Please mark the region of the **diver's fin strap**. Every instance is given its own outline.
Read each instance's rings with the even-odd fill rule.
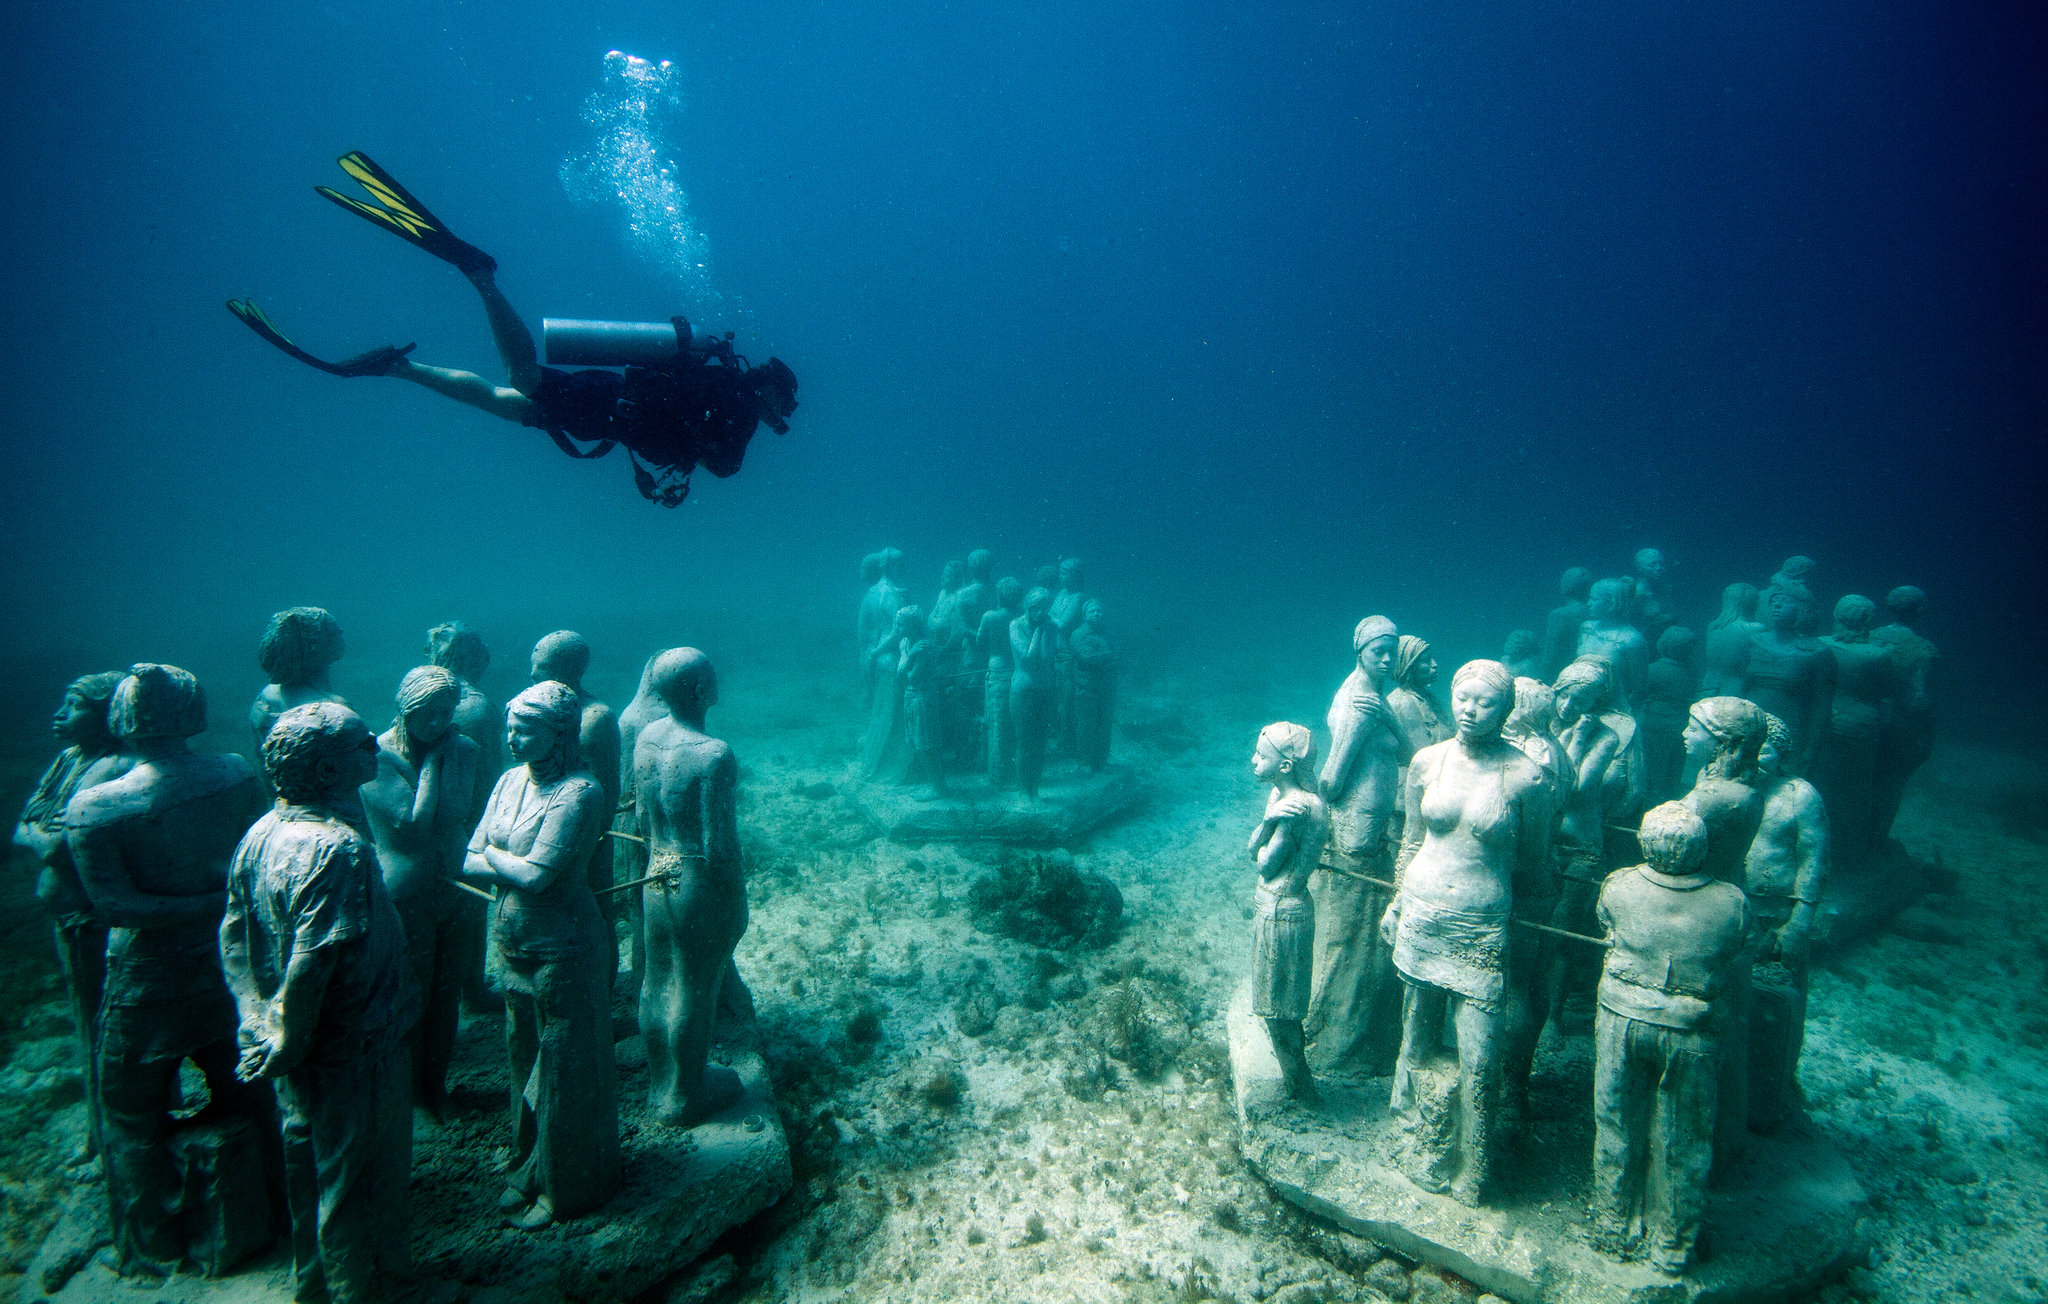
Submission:
[[[564,432],[556,429],[548,429],[546,432],[559,449],[572,458],[585,459],[601,458],[609,453],[618,441],[609,439],[599,441],[587,450],[579,449]]]

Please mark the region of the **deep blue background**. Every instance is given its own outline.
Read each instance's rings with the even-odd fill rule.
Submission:
[[[1936,4],[887,4],[382,3],[26,6],[0,20],[9,197],[0,247],[0,380],[9,398],[0,486],[6,562],[0,646],[36,690],[97,662],[251,647],[268,610],[295,601],[334,607],[360,646],[403,639],[450,613],[508,630],[712,610],[850,624],[855,559],[886,541],[906,548],[921,589],[946,557],[986,543],[1006,566],[1082,552],[1138,644],[1237,647],[1246,633],[1327,640],[1339,675],[1350,621],[1379,608],[1469,656],[1540,616],[1564,564],[1617,572],[1640,543],[1664,546],[1695,624],[1728,578],[1762,579],[1791,551],[1821,558],[1827,594],[1920,582],[1933,597],[1959,719],[1993,698],[2006,723],[2038,726],[2042,694],[2014,703],[2008,669],[2036,678],[2044,628],[2044,88],[2034,7]],[[622,462],[568,463],[541,438],[396,383],[332,380],[271,354],[219,307],[250,293],[308,348],[335,355],[416,339],[421,360],[497,371],[475,298],[455,273],[314,198],[342,150],[366,149],[502,266],[501,284],[529,316],[701,317],[624,250],[615,215],[569,201],[557,170],[592,139],[579,111],[612,47],[679,63],[688,103],[672,142],[743,350],[787,358],[804,381],[794,434],[758,440],[744,473],[666,514],[639,501]]]

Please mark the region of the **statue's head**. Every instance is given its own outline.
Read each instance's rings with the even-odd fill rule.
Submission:
[[[323,673],[344,654],[345,644],[341,626],[327,610],[316,607],[292,607],[274,614],[259,644],[259,664],[273,684],[296,685],[308,683]]]
[[[1260,782],[1277,783],[1284,777],[1298,786],[1315,790],[1316,748],[1313,735],[1306,727],[1288,722],[1276,722],[1263,728],[1258,735],[1253,760],[1254,777]]]
[[[1427,641],[1412,635],[1399,635],[1393,671],[1397,683],[1419,693],[1425,692],[1438,678],[1438,666]]]
[[[1002,578],[997,584],[996,591],[999,604],[1006,611],[1018,611],[1024,592],[1022,582],[1014,576]]]
[[[1503,728],[1504,735],[1513,738],[1548,736],[1554,728],[1556,695],[1551,687],[1536,679],[1517,676],[1514,681],[1515,706]]]
[[[1100,599],[1091,599],[1083,604],[1083,610],[1082,614],[1084,623],[1098,629],[1102,627],[1106,613],[1106,608]]]
[[[1031,589],[1024,597],[1024,614],[1033,623],[1038,623],[1048,618],[1052,599],[1050,591],[1040,585]]]
[[[1746,582],[1738,581],[1725,586],[1722,595],[1721,616],[1723,620],[1752,620],[1755,615],[1760,595],[1757,587]]]
[[[461,697],[461,685],[452,672],[442,667],[429,665],[413,668],[402,679],[396,695],[400,723],[396,732],[401,756],[410,762],[417,753],[432,749],[445,739],[451,730]]]
[[[1788,558],[1780,568],[1779,575],[1794,582],[1804,582],[1812,577],[1819,565],[1812,558],[1801,555],[1795,555]]]
[[[1496,661],[1482,659],[1464,663],[1453,676],[1451,692],[1451,714],[1460,738],[1469,743],[1498,738],[1515,704],[1514,677],[1507,667]]]
[[[194,676],[175,666],[144,663],[135,665],[117,687],[109,704],[108,726],[118,739],[137,742],[189,738],[204,732],[206,725],[206,702],[203,689]]]
[[[1399,648],[1399,634],[1393,621],[1381,615],[1371,615],[1360,621],[1354,628],[1352,647],[1360,669],[1377,680],[1385,681],[1392,677]]]
[[[1592,585],[1587,599],[1589,615],[1594,621],[1614,621],[1625,617],[1633,601],[1634,583],[1626,578],[1615,577],[1598,581]]]
[[[689,646],[664,651],[652,662],[652,687],[672,711],[687,717],[695,717],[717,703],[718,693],[715,672],[709,658],[699,650]]]
[[[886,547],[877,554],[882,575],[893,581],[900,580],[903,555],[901,551],[892,547]]]
[[[1585,716],[1596,715],[1605,709],[1611,696],[1613,681],[1613,666],[1604,657],[1588,655],[1577,658],[1560,672],[1553,686],[1557,719],[1563,723],[1570,724]]]
[[[1579,600],[1585,599],[1594,581],[1593,575],[1588,569],[1581,567],[1572,567],[1563,572],[1559,582],[1560,595],[1566,599]]]
[[[558,681],[542,681],[519,693],[507,706],[507,749],[514,760],[527,766],[535,779],[551,782],[580,767],[581,704],[574,691]]]
[[[966,560],[967,568],[973,580],[978,583],[987,583],[992,573],[993,561],[992,553],[988,549],[976,548],[969,553]]]
[[[1540,647],[1540,641],[1536,632],[1526,629],[1515,629],[1510,632],[1505,641],[1503,653],[1505,659],[1511,661],[1525,659],[1536,655]]]
[[[1833,616],[1837,634],[1851,641],[1859,641],[1866,638],[1877,622],[1878,606],[1873,600],[1863,595],[1849,594],[1840,599],[1834,609]]]
[[[1059,565],[1058,578],[1061,589],[1078,590],[1085,582],[1086,569],[1085,562],[1078,558],[1071,558],[1062,559]]]
[[[61,746],[77,746],[89,750],[102,748],[114,741],[108,720],[110,703],[115,691],[126,676],[119,672],[101,672],[80,677],[69,685],[52,720],[52,735]]]
[[[923,628],[926,614],[921,606],[907,605],[897,610],[891,630],[898,636],[913,636]]]
[[[279,795],[287,802],[303,805],[352,796],[356,789],[376,778],[378,747],[370,728],[355,712],[337,703],[319,702],[295,707],[281,715],[266,734],[260,751],[264,768]]]
[[[1659,635],[1656,645],[1656,650],[1660,658],[1690,665],[1698,639],[1696,633],[1687,627],[1673,625]]]
[[[1786,631],[1797,628],[1803,620],[1808,607],[1808,601],[1800,592],[1782,587],[1775,587],[1770,592],[1765,613],[1769,626],[1775,630]]]
[[[1668,573],[1668,562],[1660,550],[1653,547],[1645,547],[1636,552],[1633,559],[1634,567],[1637,573],[1654,581],[1661,581]]]
[[[1686,754],[1702,764],[1702,774],[1744,781],[1753,775],[1766,731],[1763,711],[1748,700],[1729,695],[1704,698],[1692,706],[1682,737]]]
[[[490,654],[480,635],[463,621],[455,620],[436,625],[428,633],[426,652],[429,663],[447,668],[460,679],[473,683],[479,680],[490,665]]]
[[[530,676],[533,681],[554,680],[567,684],[573,688],[578,687],[589,665],[591,654],[587,641],[575,631],[559,630],[546,635],[535,644],[530,660]]]
[[[1671,801],[1656,806],[1643,815],[1637,835],[1647,866],[1660,873],[1680,878],[1694,871],[1704,859],[1708,844],[1708,831],[1702,818],[1682,802]]]
[[[860,565],[860,574],[862,582],[871,584],[880,579],[882,574],[882,562],[879,554],[871,553],[862,557]]]
[[[1786,773],[1785,765],[1792,746],[1792,738],[1789,728],[1782,719],[1766,711],[1764,717],[1766,736],[1759,749],[1758,764],[1761,771],[1774,776],[1780,776]]]
[[[1887,595],[1886,606],[1896,619],[1909,626],[1913,625],[1923,616],[1927,602],[1926,594],[1916,586],[1904,585],[1894,589]]]

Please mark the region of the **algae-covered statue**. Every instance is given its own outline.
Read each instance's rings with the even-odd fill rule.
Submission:
[[[1610,875],[1600,894],[1596,914],[1610,941],[1598,990],[1595,1043],[1594,1227],[1603,1247],[1627,1257],[1644,1257],[1665,1275],[1678,1276],[1690,1265],[1706,1204],[1706,1185],[1712,1165],[1722,1058],[1732,1035],[1731,1022],[1748,924],[1743,891],[1701,869],[1709,833],[1701,819],[1681,803],[1665,803],[1644,814],[1639,835],[1645,863]]]
[[[1893,589],[1885,600],[1892,620],[1872,631],[1872,639],[1888,650],[1898,668],[1903,687],[1898,705],[1883,733],[1879,754],[1875,832],[1879,841],[1889,837],[1909,778],[1931,755],[1934,730],[1932,687],[1939,661],[1938,648],[1917,630],[1926,607],[1926,595],[1917,587],[1906,585]]]
[[[296,706],[276,719],[263,745],[263,762],[280,800],[243,836],[230,868],[219,938],[221,962],[240,1013],[241,1079],[276,1083],[298,1299],[371,1304],[386,1298],[385,1286],[410,1275],[409,1206],[412,1092],[405,1036],[417,1012],[417,996],[407,973],[405,930],[383,886],[378,857],[365,833],[358,789],[378,776],[378,745],[360,716],[335,703]]]
[[[1356,625],[1351,642],[1356,663],[1333,697],[1327,720],[1332,743],[1318,780],[1329,809],[1331,854],[1343,867],[1384,880],[1392,880],[1401,773],[1413,754],[1406,734],[1386,700],[1394,689],[1399,636],[1393,621],[1374,614]],[[1391,893],[1349,877],[1325,874],[1317,890],[1314,996],[1307,1024],[1319,1069],[1377,1077],[1392,1070],[1399,1045],[1399,992],[1390,949],[1376,925],[1392,899]]]
[[[655,663],[654,682],[668,713],[643,728],[636,743],[632,775],[640,833],[647,841],[650,882],[643,891],[648,953],[638,1016],[647,1050],[651,1113],[669,1125],[689,1127],[715,1114],[740,1096],[740,1081],[731,1070],[708,1062],[712,1030],[725,981],[737,982],[730,958],[747,925],[747,904],[737,825],[738,762],[729,746],[706,732],[707,712],[718,701],[716,675],[707,656],[692,647],[664,651]]]
[[[464,877],[476,886],[500,889],[492,936],[505,987],[506,1033],[512,1083],[513,1143],[501,1208],[508,1226],[532,1230],[594,1210],[610,1196],[619,1179],[619,1127],[603,931],[605,927],[587,880],[587,860],[610,818],[601,787],[580,762],[581,707],[572,689],[549,680],[521,692],[507,707],[506,747],[517,765],[499,779],[468,847]]]
[[[258,661],[270,682],[260,691],[250,709],[249,719],[258,748],[275,718],[293,707],[313,702],[346,702],[330,687],[330,667],[345,654],[345,642],[341,626],[327,610],[317,607],[292,607],[274,614],[259,644]]]
[[[1685,761],[1681,737],[1690,704],[1700,697],[1700,675],[1693,662],[1698,639],[1691,629],[1672,624],[1656,637],[1657,658],[1648,667],[1645,684],[1635,709],[1644,766],[1644,791],[1646,800],[1657,803],[1676,797]]]
[[[1050,619],[1052,595],[1042,587],[1032,589],[1024,598],[1023,614],[1011,621],[1008,632],[1011,649],[1012,674],[1009,705],[1010,721],[1015,738],[1016,773],[1020,785],[1028,797],[1037,798],[1043,773],[1046,746],[1055,724],[1057,686],[1055,680],[1057,632]]]
[[[1581,626],[1591,616],[1588,599],[1593,582],[1593,574],[1584,567],[1572,567],[1564,572],[1559,581],[1560,604],[1551,610],[1546,619],[1541,648],[1542,673],[1536,677],[1549,680],[1577,655]]]
[[[1834,632],[1821,640],[1832,656],[1836,672],[1830,710],[1820,747],[1815,779],[1826,800],[1838,859],[1846,866],[1862,866],[1882,837],[1878,825],[1878,776],[1884,733],[1907,686],[1890,651],[1872,639],[1878,608],[1870,598],[1853,594],[1841,598],[1834,609]]]
[[[1621,756],[1620,738],[1602,715],[1613,686],[1610,664],[1595,656],[1573,661],[1558,677],[1555,687],[1557,741],[1562,763],[1556,798],[1559,818],[1554,848],[1559,897],[1547,922],[1554,927],[1584,934],[1592,928],[1593,908],[1609,862],[1605,858],[1610,773]],[[1545,978],[1541,1023],[1560,1027],[1566,999],[1576,990],[1581,993],[1593,982],[1589,958],[1576,948],[1550,950]]]
[[[1785,721],[1793,742],[1789,762],[1795,772],[1811,773],[1831,716],[1836,668],[1835,658],[1826,645],[1802,632],[1807,602],[1788,586],[1769,592],[1763,603],[1769,625],[1750,640],[1740,696]]]
[[[177,667],[140,663],[122,681],[110,701],[108,726],[137,762],[127,774],[79,792],[66,811],[67,845],[92,904],[92,918],[109,930],[97,1060],[102,1106],[103,1153],[116,1261],[122,1274],[169,1275],[186,1255],[179,1219],[179,1177],[170,1155],[171,1110],[177,1103],[180,1064],[188,1058],[203,1072],[216,1114],[253,1119],[261,1137],[272,1134],[268,1093],[245,1086],[235,1077],[237,1013],[221,969],[218,928],[225,905],[227,869],[241,836],[262,811],[263,794],[249,765],[236,755],[204,756],[191,753],[188,740],[206,730],[205,695],[195,678]]]
[[[1580,628],[1576,657],[1598,656],[1607,660],[1614,668],[1616,679],[1615,696],[1625,703],[1632,704],[1644,685],[1650,660],[1648,639],[1628,621],[1634,586],[1626,577],[1600,580],[1592,586],[1588,602],[1589,616]]]
[[[453,673],[440,667],[422,665],[404,676],[397,693],[398,718],[379,740],[374,776],[361,787],[360,800],[386,892],[404,928],[405,951],[421,1001],[421,1012],[409,1042],[414,1100],[438,1118],[445,1106],[447,1074],[458,1029],[461,987],[475,965],[482,902],[457,887],[473,822],[469,807],[478,755],[475,745],[452,726],[462,690]]]
[[[1630,620],[1653,644],[1664,631],[1674,623],[1676,617],[1671,602],[1668,561],[1659,549],[1647,546],[1634,554],[1632,576],[1634,591]]]
[[[30,851],[41,866],[35,889],[36,899],[51,920],[58,957],[80,1046],[90,1153],[100,1150],[99,1095],[95,1068],[97,1032],[109,930],[92,918],[92,904],[73,862],[66,836],[65,814],[72,799],[80,792],[129,772],[136,759],[121,749],[108,724],[109,701],[124,676],[120,671],[86,675],[69,685],[51,723],[52,734],[61,747],[25,805],[13,835],[13,843]]]
[[[622,743],[617,713],[585,689],[582,681],[592,659],[588,642],[575,631],[558,630],[538,640],[530,656],[530,677],[536,683],[551,680],[565,684],[576,694],[582,713],[579,742],[583,763],[604,792],[608,812],[616,809],[621,796]],[[587,874],[594,893],[612,886],[614,875],[614,839],[603,838],[590,858]],[[607,982],[617,973],[617,938],[609,925],[617,916],[617,897],[609,895],[600,898],[600,908],[607,921],[606,937],[611,954]]]
[[[977,656],[985,668],[983,688],[983,731],[985,772],[992,788],[999,790],[1008,785],[1016,773],[1015,731],[1010,712],[1010,699],[1014,668],[1014,654],[1010,639],[1010,626],[1022,613],[1023,587],[1015,577],[1006,577],[996,584],[996,604],[982,614],[976,632]]]
[[[1309,731],[1302,726],[1280,721],[1260,731],[1252,762],[1254,778],[1271,786],[1261,820],[1247,846],[1258,868],[1253,903],[1251,1010],[1265,1024],[1289,1097],[1306,1104],[1316,1104],[1318,1096],[1306,1057],[1302,1024],[1309,1007],[1315,912],[1307,881],[1319,862],[1328,831],[1327,807],[1314,790],[1315,743]]]
[[[1515,882],[1547,873],[1551,832],[1548,781],[1537,765],[1501,736],[1513,704],[1513,678],[1498,661],[1474,661],[1462,666],[1453,678],[1450,704],[1457,736],[1415,754],[1405,791],[1407,818],[1398,868],[1399,890],[1380,924],[1403,982],[1402,1039],[1390,1107],[1420,1124],[1428,1089],[1424,1081],[1448,1049],[1455,1051],[1456,1084],[1449,1134],[1425,1143],[1420,1182],[1471,1206],[1485,1198],[1496,1151],[1506,1050],[1508,939]],[[1447,1022],[1455,1030],[1453,1048],[1442,1045]]]
[[[1105,634],[1105,608],[1099,600],[1090,599],[1084,606],[1084,619],[1069,638],[1072,668],[1075,759],[1090,773],[1100,773],[1107,765],[1112,741],[1119,661],[1116,649]]]
[[[1749,1035],[1748,1124],[1752,1131],[1770,1132],[1798,1108],[1797,1067],[1803,1043],[1812,921],[1826,886],[1830,855],[1830,829],[1827,809],[1816,787],[1784,769],[1781,750],[1790,740],[1789,730],[1775,716],[1765,715],[1766,738],[1759,752],[1760,789],[1764,800],[1759,823],[1745,858],[1743,884],[1751,909],[1752,998]]]
[[[1760,599],[1759,589],[1745,581],[1728,584],[1723,590],[1721,610],[1709,624],[1702,654],[1703,665],[1699,696],[1738,695],[1746,673],[1751,638],[1766,627],[1755,619]]]

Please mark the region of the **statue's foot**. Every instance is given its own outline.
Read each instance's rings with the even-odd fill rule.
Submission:
[[[735,1072],[721,1065],[707,1064],[698,1091],[678,1108],[668,1108],[660,1112],[661,1121],[670,1126],[682,1128],[692,1127],[722,1112],[744,1096],[743,1084]]]
[[[555,1214],[551,1201],[545,1196],[539,1196],[523,1208],[506,1213],[502,1221],[505,1226],[528,1231],[544,1228],[554,1222]]]
[[[535,1196],[513,1185],[508,1185],[501,1194],[497,1202],[497,1209],[502,1213],[510,1213],[524,1209],[534,1202]]]
[[[1473,1208],[1480,1207],[1484,1201],[1484,1180],[1464,1173],[1449,1184],[1448,1194],[1460,1204]]]

